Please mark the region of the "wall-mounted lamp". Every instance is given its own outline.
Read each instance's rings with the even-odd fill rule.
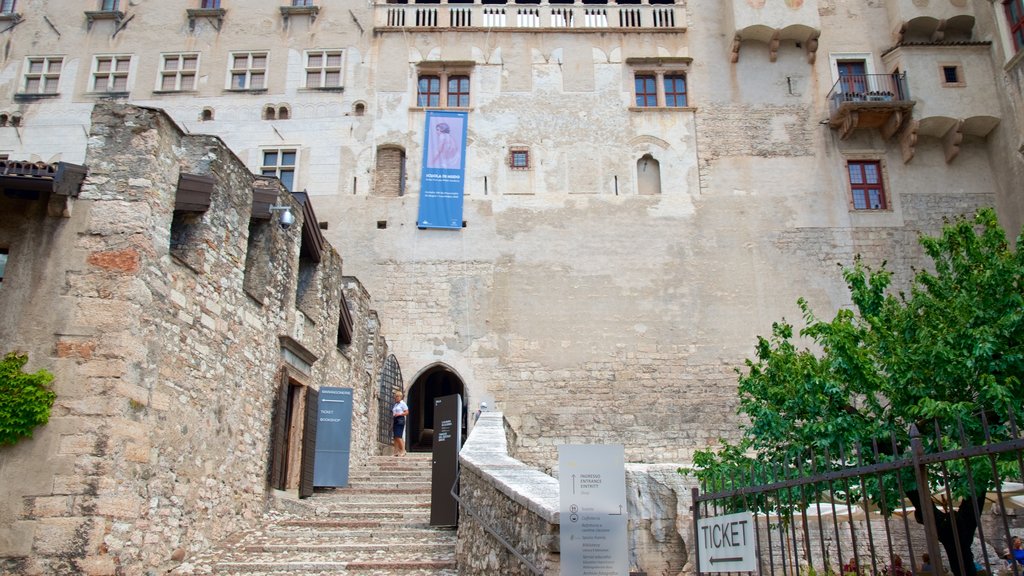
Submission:
[[[272,213],[277,211],[281,212],[279,223],[282,229],[288,230],[295,222],[295,218],[289,206],[281,205],[273,205],[268,208]]]

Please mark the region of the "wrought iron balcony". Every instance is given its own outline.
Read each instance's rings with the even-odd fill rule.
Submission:
[[[832,128],[839,130],[841,139],[846,139],[857,128],[879,128],[886,139],[891,138],[909,117],[914,104],[910,94],[905,73],[893,74],[847,75],[840,78],[832,88],[828,95],[830,113],[828,122]]]

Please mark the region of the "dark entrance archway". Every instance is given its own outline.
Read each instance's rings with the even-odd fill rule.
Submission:
[[[415,452],[428,452],[432,450],[434,429],[433,414],[434,399],[453,394],[461,394],[463,401],[463,439],[466,433],[466,413],[467,409],[464,384],[460,377],[449,367],[439,363],[422,372],[410,388],[407,397],[410,411],[407,429],[407,450]]]

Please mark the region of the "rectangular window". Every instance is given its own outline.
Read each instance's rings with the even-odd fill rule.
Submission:
[[[100,11],[117,11],[119,7],[119,0],[101,0],[101,4]]]
[[[277,177],[289,191],[294,191],[296,161],[297,159],[297,150],[293,149],[265,149],[262,153],[261,175],[266,176]]]
[[[440,76],[420,76],[418,84],[417,106],[422,107],[437,107],[440,103]]]
[[[9,14],[14,12],[15,8],[15,0],[2,0],[0,3],[0,13]]]
[[[314,5],[312,0],[292,0],[292,7],[311,7]]]
[[[128,92],[128,79],[131,59],[131,55],[121,55],[119,56],[96,56],[94,63],[94,70],[92,80],[92,92]]]
[[[665,107],[687,107],[686,88],[686,80],[685,75],[679,74],[666,74],[664,77]]]
[[[637,74],[635,77],[635,95],[637,107],[655,107],[658,105],[657,101],[656,78],[653,74]]]
[[[515,170],[529,170],[529,153],[527,149],[511,149],[509,157],[509,167]]]
[[[28,59],[23,88],[25,94],[58,94],[58,86],[63,60],[62,55],[53,57],[37,57]]]
[[[201,9],[219,9],[221,4],[220,0],[201,0]]]
[[[231,81],[230,88],[238,90],[258,90],[266,88],[267,56],[266,52],[231,53]]]
[[[1024,48],[1024,0],[1004,0],[1005,11],[1007,17],[1011,35],[1013,39],[1015,51],[1019,51]]]
[[[444,108],[468,108],[471,104],[471,77],[468,70],[464,68],[453,70],[439,69],[432,66],[418,76],[416,106],[421,107]]]
[[[162,56],[162,62],[159,91],[192,91],[196,89],[196,79],[198,68],[198,54],[170,54]]]
[[[7,249],[0,248],[0,284],[2,284],[4,278],[6,265],[8,260],[8,253]]]
[[[887,206],[882,178],[881,165],[879,161],[848,161],[848,168],[849,180],[852,194],[853,206],[855,210],[886,210]]]
[[[336,88],[342,86],[342,74],[343,52],[339,50],[319,50],[306,52],[306,88]]]
[[[457,75],[448,77],[447,104],[448,107],[469,107],[469,93],[470,89],[469,80],[469,76],[461,75]]]

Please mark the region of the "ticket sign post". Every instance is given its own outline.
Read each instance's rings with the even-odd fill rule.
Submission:
[[[624,576],[629,573],[624,458],[623,445],[561,445],[559,449],[560,527],[561,576]]]
[[[348,483],[353,406],[353,389],[324,387],[320,389],[318,400],[318,416],[314,465],[314,485],[322,487],[346,487]]]
[[[738,572],[751,572],[756,570],[756,558],[753,514],[749,511],[740,513],[707,518],[700,518],[697,523],[697,530],[699,565],[700,572],[705,573]]]
[[[458,455],[461,447],[462,413],[462,400],[459,394],[434,398],[434,422],[435,426],[432,455],[431,501],[430,526],[456,526],[458,522],[458,502],[450,495],[458,473]]]

